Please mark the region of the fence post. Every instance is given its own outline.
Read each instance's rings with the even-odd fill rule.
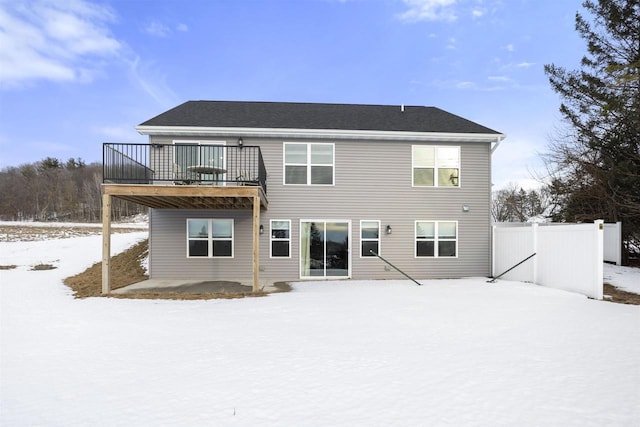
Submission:
[[[532,230],[532,247],[531,249],[532,253],[537,254],[538,252],[538,234],[539,230],[538,229],[539,225],[537,223],[533,223],[531,228]],[[537,256],[531,261],[533,262],[532,283],[538,284],[538,258]]]
[[[604,220],[594,220],[595,244],[595,254],[594,261],[596,265],[594,281],[594,298],[601,300],[603,299],[603,285],[604,265],[603,267],[604,259]]]
[[[616,227],[615,229],[616,237],[618,243],[616,246],[616,265],[620,266],[621,264],[622,266],[622,249],[623,245],[622,238],[622,222],[619,221],[615,223]]]
[[[491,266],[490,277],[495,277],[496,271],[496,264],[495,266],[496,260],[496,225],[492,225],[491,238],[491,254],[492,258],[491,259]]]

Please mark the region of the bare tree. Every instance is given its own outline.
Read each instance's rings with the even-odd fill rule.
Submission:
[[[493,196],[492,211],[492,217],[495,222],[525,222],[535,217],[544,216],[548,211],[550,204],[548,195],[546,189],[534,189],[527,191],[511,182],[506,188],[496,191]]]
[[[51,220],[96,221],[101,218],[102,186],[102,165],[98,163],[87,164],[81,159],[70,159],[64,162],[54,158],[48,157],[41,161],[16,167],[8,167],[0,170],[0,218],[7,220]],[[115,220],[146,211],[146,209],[136,204],[122,201],[114,201],[112,214]]]

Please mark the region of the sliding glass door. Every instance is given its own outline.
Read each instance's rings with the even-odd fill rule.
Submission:
[[[226,156],[224,142],[174,141],[174,172],[179,179],[200,180],[208,181],[222,179],[224,182],[224,176],[221,177],[210,173],[196,172],[199,170],[216,169],[222,171],[226,171]]]
[[[311,277],[350,277],[350,221],[301,221],[301,237],[300,276],[304,278]]]

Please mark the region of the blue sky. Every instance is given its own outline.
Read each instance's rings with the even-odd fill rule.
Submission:
[[[550,62],[575,70],[586,48],[574,30],[574,14],[581,9],[581,0],[324,0],[100,1],[0,1],[0,168],[28,163],[50,156],[60,158],[80,157],[87,162],[101,161],[101,142],[145,142],[146,138],[136,133],[134,126],[184,101],[197,99],[220,100],[319,102],[437,106],[508,135],[494,155],[493,180],[497,189],[511,182],[531,185],[531,170],[540,169],[539,157],[560,124],[559,99],[550,88],[542,67]]]

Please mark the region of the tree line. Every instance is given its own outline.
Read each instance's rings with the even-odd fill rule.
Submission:
[[[492,214],[492,219],[496,222],[517,222],[540,221],[551,221],[551,218],[554,214],[556,206],[552,201],[551,196],[546,188],[534,189],[527,191],[518,187],[514,184],[510,184],[506,187],[493,193]]]
[[[51,156],[33,163],[7,167],[0,170],[0,219],[4,220],[97,222],[101,220],[102,198],[102,165],[98,163],[86,164],[81,158],[70,158],[65,162]],[[140,213],[146,212],[146,208],[139,205],[114,198],[112,204],[112,219],[117,220]]]

